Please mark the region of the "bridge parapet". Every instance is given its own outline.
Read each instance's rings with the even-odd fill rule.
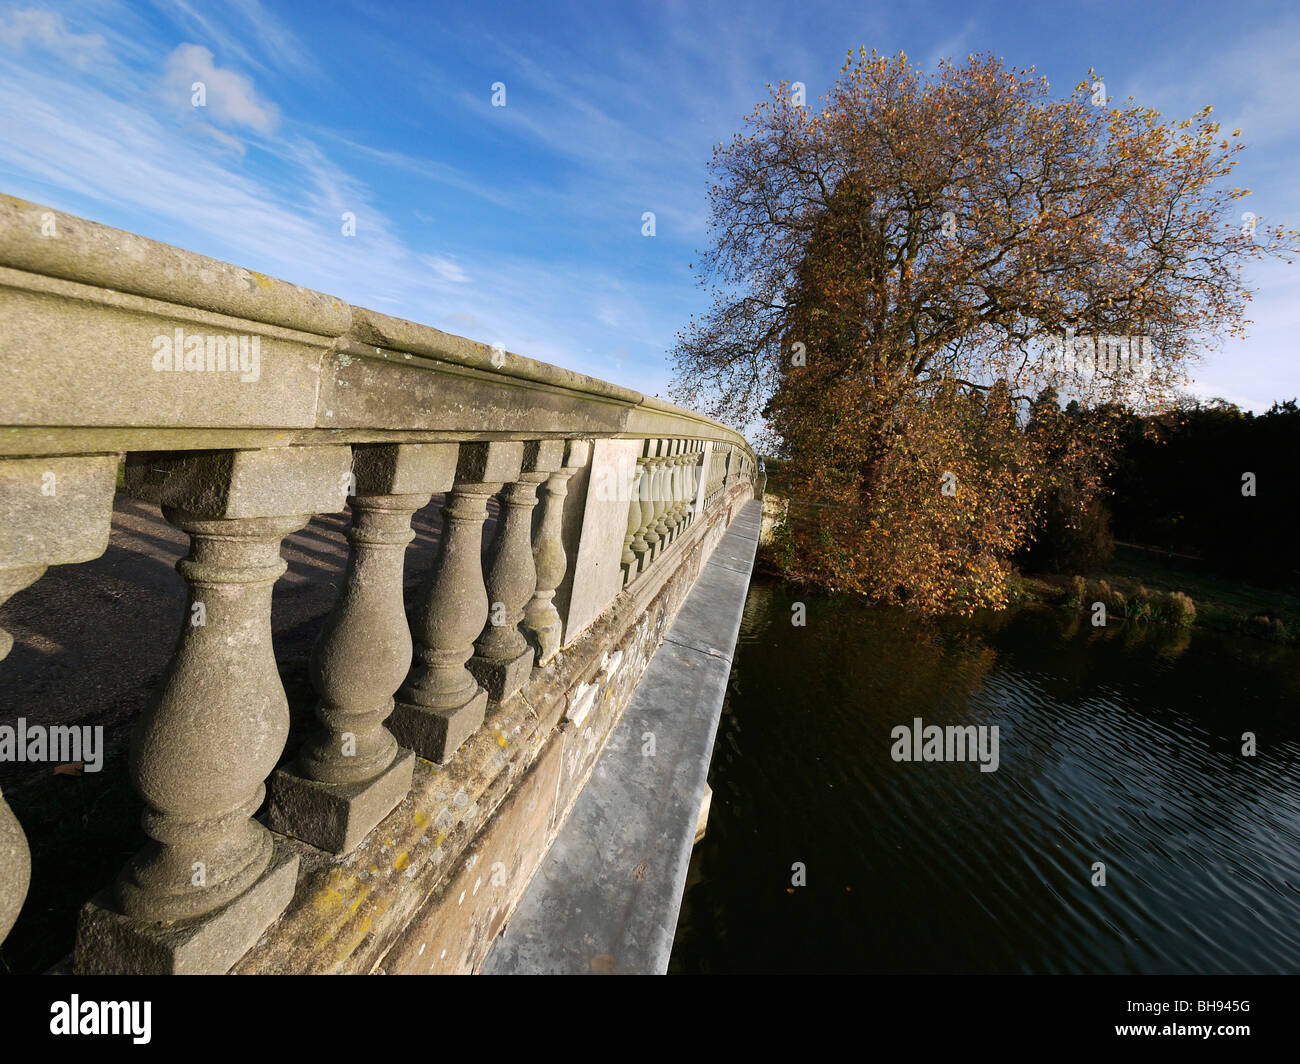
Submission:
[[[149,842],[81,912],[74,965],[81,972],[370,971],[409,961],[411,935],[438,946],[431,970],[473,970],[538,864],[737,499],[753,494],[755,456],[741,435],[698,414],[608,383],[23,201],[0,197],[0,357],[8,382],[0,398],[0,606],[50,567],[98,559],[108,545],[116,490],[153,504],[190,542],[178,569],[187,587],[186,611],[172,659],[135,726],[129,762]],[[280,542],[319,514],[350,511],[347,568],[310,660],[317,719],[294,761],[280,765],[289,730],[288,704],[272,643],[271,594],[285,568]],[[413,514],[442,497],[440,549],[409,619],[402,588]],[[28,885],[27,845],[0,797],[0,942],[13,923]],[[485,557],[481,546],[492,498],[500,514]],[[13,642],[0,631],[0,659]]]

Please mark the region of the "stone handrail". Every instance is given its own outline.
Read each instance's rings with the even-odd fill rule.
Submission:
[[[658,558],[691,549],[695,523],[724,507],[728,489],[752,491],[756,457],[742,436],[723,425],[661,400],[118,230],[0,196],[0,429],[0,605],[54,565],[90,561],[106,550],[120,464],[127,494],[160,504],[166,520],[189,535],[190,552],[178,565],[190,598],[177,648],[132,737],[130,768],[150,842],[81,913],[76,953],[78,971],[228,971],[282,914],[294,893],[300,855],[287,838],[336,856],[350,853],[409,795],[416,758],[445,765],[520,689],[622,601],[654,592]],[[275,769],[288,737],[288,711],[271,641],[270,593],[283,571],[280,541],[319,514],[351,509],[349,560],[338,598],[317,639],[309,672],[319,698],[316,726],[294,763]],[[441,546],[415,613],[407,618],[401,589],[412,515],[442,494]],[[28,874],[26,843],[0,797],[0,942],[22,905]],[[488,500],[498,495],[500,517],[486,560],[480,557]],[[254,818],[270,788],[264,823]],[[0,659],[13,640],[0,630]]]

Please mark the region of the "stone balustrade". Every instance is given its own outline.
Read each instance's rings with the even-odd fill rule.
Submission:
[[[726,519],[727,492],[751,494],[755,456],[739,434],[698,414],[617,386],[71,216],[0,197],[0,356],[9,379],[0,404],[0,604],[36,582],[49,566],[89,562],[107,549],[116,490],[153,504],[190,542],[179,568],[187,606],[170,663],[135,725],[128,760],[148,842],[82,909],[72,965],[79,972],[217,972],[274,969],[252,947],[269,933],[306,969],[319,962],[306,930],[323,882],[388,847],[378,836],[409,833],[413,846],[457,834],[458,855],[422,864],[405,895],[393,896],[381,955],[374,930],[353,944],[338,970],[361,970],[364,956],[398,956],[402,933],[457,876],[508,809],[518,780],[533,778],[579,726],[590,741],[568,756],[570,804],[635,673]],[[320,514],[349,513],[347,568],[310,657],[315,719],[292,761],[279,764],[289,736],[289,709],[272,642],[271,593],[285,569],[280,542]],[[19,914],[30,877],[27,839],[0,796],[0,942]],[[442,516],[437,555],[409,617],[402,590],[413,515],[433,504]],[[458,803],[445,795],[449,773],[480,798]],[[575,719],[580,703],[602,720],[601,733]],[[491,499],[499,512],[485,556],[483,540]],[[13,640],[0,630],[0,659]],[[0,724],[22,707],[4,705]]]

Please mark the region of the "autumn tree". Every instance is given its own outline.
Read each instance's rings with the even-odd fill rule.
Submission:
[[[1047,493],[1089,504],[1097,489],[1106,418],[1029,418],[1033,398],[1048,390],[1099,409],[1168,402],[1200,346],[1243,331],[1249,293],[1238,276],[1243,260],[1262,253],[1290,253],[1300,234],[1242,221],[1235,205],[1248,191],[1228,186],[1241,131],[1223,137],[1208,108],[1177,124],[1137,105],[1109,106],[1101,79],[1084,81],[1065,99],[1054,98],[1046,81],[982,55],[927,76],[907,61],[864,52],[851,56],[818,108],[795,106],[784,83],[747,118],[748,130],[716,148],[711,167],[711,245],[702,258],[702,282],[714,286],[713,307],[684,330],[674,351],[674,397],[745,429],[759,423],[768,445],[786,457],[794,505],[782,560],[790,574],[935,611],[1002,603],[1009,558],[1030,536]]]

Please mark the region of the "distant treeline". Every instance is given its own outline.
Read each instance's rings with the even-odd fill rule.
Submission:
[[[1112,494],[1105,500],[1116,540],[1157,547],[1201,558],[1209,569],[1223,575],[1244,577],[1267,586],[1300,590],[1300,556],[1297,551],[1300,510],[1296,471],[1300,458],[1300,409],[1294,399],[1275,405],[1259,417],[1220,400],[1143,418],[1129,412],[1122,417],[1118,450],[1107,482]]]
[[[1164,414],[1145,416],[1113,407],[1085,410],[1070,402],[1063,413],[1079,422],[1078,429],[1116,434],[1102,495],[1086,500],[1067,484],[1047,495],[1031,541],[1016,554],[1015,562],[1025,570],[1068,574],[1105,572],[1117,541],[1186,557],[1173,559],[1178,565],[1300,594],[1300,408],[1295,399],[1276,404],[1259,417],[1223,400],[1186,403]],[[784,494],[787,462],[767,457],[768,492]]]

